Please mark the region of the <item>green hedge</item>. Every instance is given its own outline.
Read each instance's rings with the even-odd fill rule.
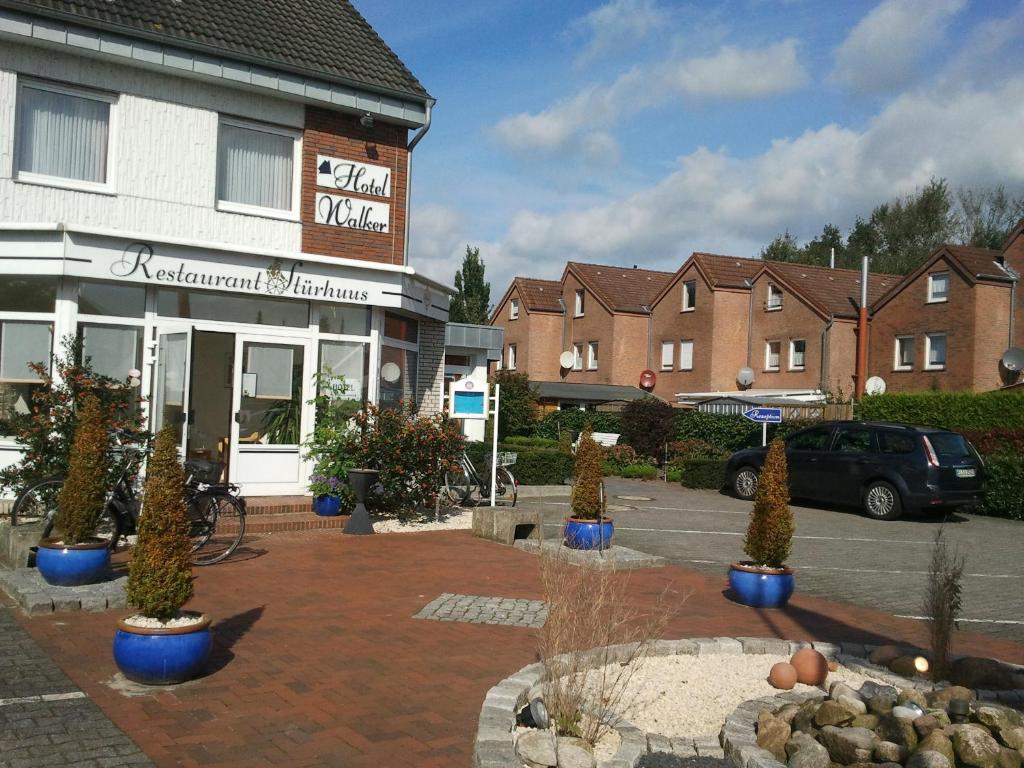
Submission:
[[[658,468],[651,465],[638,465],[629,465],[622,469],[621,476],[624,478],[631,478],[652,479],[658,476]]]
[[[519,485],[559,485],[572,477],[574,465],[573,457],[551,448],[535,448],[513,443],[499,443],[498,451],[508,451],[517,453],[516,464],[509,468]],[[481,442],[469,442],[466,447],[467,453],[479,472],[489,472],[489,467],[484,460],[490,453],[490,444]]]
[[[1024,456],[1000,456],[986,459],[985,466],[986,477],[984,502],[977,511],[981,514],[1024,521]]]
[[[534,436],[557,440],[561,432],[583,431],[584,427],[589,423],[594,432],[621,433],[621,416],[617,413],[586,411],[575,409],[567,409],[549,412],[534,426]]]
[[[544,437],[518,436],[509,436],[502,441],[504,445],[515,446],[521,446],[547,448],[558,448],[558,440]]]
[[[1024,393],[994,391],[985,393],[951,392],[891,393],[864,397],[857,410],[857,417],[866,421],[890,421],[957,430],[1024,429]]]
[[[726,481],[726,461],[717,459],[692,458],[679,460],[676,465],[681,473],[681,482],[683,486],[690,488],[698,488],[718,490],[724,486]]]

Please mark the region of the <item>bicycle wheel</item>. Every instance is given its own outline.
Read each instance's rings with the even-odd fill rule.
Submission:
[[[472,490],[472,484],[464,468],[461,467],[454,472],[449,472],[445,473],[445,491],[448,498],[453,504],[459,505],[465,503],[468,499]]]
[[[52,520],[57,508],[57,499],[64,483],[63,478],[50,478],[38,482],[30,486],[18,496],[11,508],[10,514],[12,527],[23,526],[33,526],[44,527],[48,521],[52,527]]]
[[[121,532],[120,519],[115,511],[108,504],[104,509],[97,524],[94,538],[105,540],[108,548],[114,551],[120,538]],[[41,539],[49,538],[54,532],[56,516],[51,516],[46,519],[42,532]],[[59,536],[59,530],[55,534]]]
[[[192,560],[193,565],[200,566],[211,565],[222,561],[232,554],[244,537],[245,527],[245,511],[241,502],[229,494],[202,495],[190,503],[189,515],[191,520]]]
[[[505,467],[498,467],[496,471],[495,496],[495,503],[501,502],[506,505],[515,506],[517,497],[517,487],[516,482],[510,471]]]

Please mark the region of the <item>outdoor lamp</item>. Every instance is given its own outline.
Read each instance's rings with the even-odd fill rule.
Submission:
[[[368,129],[372,128],[374,125],[374,117],[370,112],[366,112],[360,117],[359,121],[361,126]]]
[[[530,716],[537,728],[545,729],[550,726],[550,717],[547,709],[542,699],[536,698],[530,702],[529,709]]]
[[[970,706],[968,701],[963,699],[951,699],[948,704],[947,708],[950,718],[953,723],[966,723],[968,720]]]
[[[919,656],[914,659],[914,666],[918,673],[924,674],[928,671],[930,666],[928,661],[924,656]]]

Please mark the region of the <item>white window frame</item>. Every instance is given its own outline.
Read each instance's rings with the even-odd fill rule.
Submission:
[[[684,371],[693,371],[693,366],[694,342],[692,339],[684,339],[679,342],[679,370]],[[689,345],[689,352],[690,362],[688,366],[684,366],[684,362],[685,356],[683,351],[686,345]]]
[[[573,362],[572,371],[581,371],[583,368],[583,347],[582,343],[573,343]]]
[[[777,311],[782,309],[783,305],[783,292],[781,288],[771,283],[769,283],[767,287],[767,296],[765,304],[765,311]],[[773,297],[777,297],[777,301],[773,303]]]
[[[587,343],[587,370],[597,370],[598,367],[599,341],[591,341]]]
[[[944,332],[925,333],[925,370],[945,370],[948,363],[948,334]],[[942,364],[932,364],[931,358],[932,339],[936,337],[943,337],[945,355]]]
[[[696,291],[697,283],[696,279],[683,281],[681,311],[684,312],[693,312],[696,308]],[[694,296],[692,304],[689,300],[689,295],[687,290],[687,286],[693,284],[693,292]]]
[[[215,176],[220,172],[220,130],[223,125],[275,134],[293,139],[293,164],[291,206],[290,210],[263,207],[228,201],[219,199],[219,176],[214,179],[214,188],[215,206],[218,211],[251,215],[290,221],[300,221],[301,202],[302,148],[302,130],[223,115],[219,115],[215,145]]]
[[[927,303],[944,303],[948,302],[950,286],[950,275],[949,271],[936,271],[928,274],[927,285]],[[934,291],[935,287],[935,279],[941,277],[945,279],[945,295],[940,296],[936,296]]]
[[[20,111],[23,100],[22,93],[24,88],[49,91],[65,95],[105,102],[110,106],[108,114],[105,182],[95,182],[21,171],[17,169],[21,146],[14,146],[12,161],[13,180],[20,182],[111,195],[116,195],[116,186],[114,182],[116,175],[117,117],[118,94],[99,91],[74,86],[18,77],[17,102],[15,106],[14,130],[15,144],[19,131]]]
[[[764,370],[767,372],[778,372],[781,367],[781,340],[766,340],[765,347]],[[776,363],[773,367],[770,362],[773,344],[777,346],[776,356],[777,358]]]
[[[806,368],[806,351],[807,353],[806,339],[800,338],[790,339],[789,346],[789,361],[788,370],[793,371],[804,371]],[[803,362],[797,366],[794,362],[795,345],[798,341],[803,343]]]
[[[509,319],[514,320],[518,319],[519,315],[519,300],[515,298],[510,300],[509,313]]]
[[[585,304],[584,300],[585,294],[585,289],[576,289],[575,292],[574,317],[584,317]]]
[[[912,371],[914,368],[915,348],[915,337],[912,335],[896,335],[894,342],[894,352],[893,371]],[[901,362],[901,342],[907,341],[910,346],[910,364],[906,365]]]
[[[509,343],[507,351],[507,370],[516,370],[517,356],[517,345],[514,343]]]
[[[674,353],[675,343],[672,341],[663,341],[661,347],[661,370],[666,371],[672,370],[674,366]],[[668,352],[668,357],[666,361],[666,349]]]

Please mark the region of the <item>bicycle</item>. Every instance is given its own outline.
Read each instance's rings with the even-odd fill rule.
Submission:
[[[445,492],[447,497],[453,504],[462,505],[469,501],[474,489],[478,490],[481,502],[490,498],[491,492],[490,483],[491,477],[489,455],[486,462],[487,470],[481,476],[465,451],[461,455],[459,470],[445,473]],[[500,501],[515,507],[519,487],[508,467],[514,465],[517,454],[508,452],[499,452],[495,480],[495,503]]]
[[[216,482],[224,468],[220,463],[201,460],[185,461],[186,481],[184,492],[190,526],[192,563],[200,567],[222,561],[233,553],[245,535],[245,502],[238,495],[238,486]],[[104,508],[96,537],[107,540],[110,550],[116,550],[121,538],[135,535],[139,516],[142,510],[142,499],[138,487],[138,475],[144,458],[151,453],[151,448],[124,443],[124,437],[135,438],[124,433],[117,433],[115,451],[122,457],[115,481]],[[11,527],[41,527],[41,538],[49,538],[53,531],[58,498],[65,481],[63,477],[53,477],[36,482],[21,493],[11,507]]]

